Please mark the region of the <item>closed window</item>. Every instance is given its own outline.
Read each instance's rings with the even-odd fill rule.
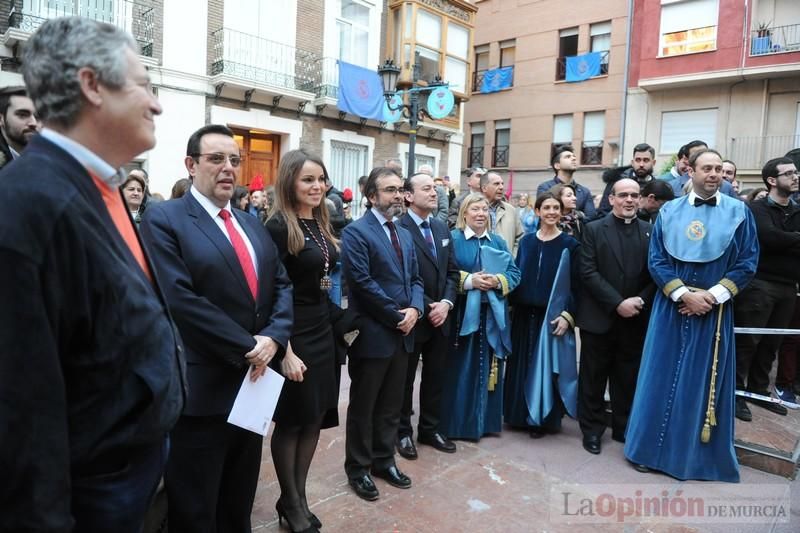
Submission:
[[[717,117],[718,109],[707,109],[684,111],[674,111],[662,113],[661,128],[661,141],[659,153],[666,154],[676,153],[682,145],[696,139],[706,142],[709,147],[716,146]]]
[[[716,50],[717,29],[719,12],[718,0],[661,0],[660,43],[659,56],[670,56]]]
[[[586,165],[598,165],[602,164],[602,154],[603,152],[605,119],[604,112],[589,112],[584,114],[584,139],[582,144],[581,159],[581,164]]]
[[[470,141],[470,146],[468,150],[468,167],[480,167],[484,166],[485,125],[482,121],[479,123],[472,123],[470,128],[471,132]]]
[[[591,52],[598,52],[602,54],[601,63],[601,75],[608,75],[608,69],[611,40],[611,21],[599,23],[590,25],[590,36]]]
[[[341,141],[331,140],[331,154],[330,161],[327,166],[328,171],[338,189],[343,190],[348,187],[353,191],[359,191],[358,184],[359,176],[368,175],[370,168],[368,160],[368,146]],[[355,218],[361,215],[361,202],[355,201],[351,203],[351,212]]]
[[[570,145],[572,144],[573,136],[573,114],[565,114],[563,115],[555,115],[553,118],[553,130],[551,148],[551,158],[560,147]]]
[[[510,132],[511,126],[511,120],[499,120],[495,122],[495,144],[492,151],[492,166],[497,167],[505,167],[509,166]]]
[[[369,36],[369,27],[370,9],[366,4],[353,0],[340,0],[340,10],[336,19],[336,23],[339,40],[339,59],[354,64],[364,67],[368,67]]]

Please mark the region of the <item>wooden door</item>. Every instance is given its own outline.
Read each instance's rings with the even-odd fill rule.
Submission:
[[[273,185],[277,177],[277,172],[280,156],[280,135],[241,129],[233,129],[236,141],[244,158],[238,183],[247,187],[256,175],[261,175],[264,187]]]

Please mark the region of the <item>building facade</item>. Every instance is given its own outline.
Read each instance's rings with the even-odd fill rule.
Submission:
[[[800,146],[800,3],[796,0],[634,0],[631,55],[624,141],[626,154],[638,142],[647,141],[656,148],[659,169],[686,142],[696,139],[704,140],[738,165],[740,179],[747,185],[760,185],[760,169],[766,160],[783,155],[789,150]]]
[[[601,168],[618,163],[627,56],[628,4],[627,0],[578,0],[567,3],[556,0],[523,1],[479,0],[475,27],[474,68],[471,99],[466,105],[464,166],[480,166],[497,169],[507,175],[506,182],[513,181],[513,191],[534,191],[539,183],[554,176],[550,164],[552,153],[558,146],[568,144],[574,147],[580,166],[576,180],[598,192],[602,191]],[[578,82],[566,82],[568,58],[575,58],[591,52],[599,53],[600,66],[588,79]],[[489,83],[500,77],[501,83]]]
[[[18,73],[20,48],[43,20],[64,15],[80,15],[116,24],[135,35],[164,111],[156,120],[157,147],[130,163],[149,171],[152,191],[168,195],[174,181],[186,176],[183,160],[189,134],[206,123],[222,123],[232,128],[245,158],[240,180],[245,186],[258,175],[267,186],[274,182],[281,154],[302,147],[322,155],[336,188],[357,190],[357,179],[388,159],[406,159],[408,151],[408,120],[390,124],[344,114],[337,108],[338,74],[337,59],[374,70],[385,58],[394,58],[402,68],[401,81],[409,80],[414,58],[420,57],[423,83],[438,76],[450,81],[459,103],[468,97],[475,6],[462,0],[83,0],[1,0],[0,5],[1,85],[21,83]],[[458,175],[462,158],[462,107],[460,103],[446,120],[421,120],[417,136],[416,165],[431,164],[439,175]]]

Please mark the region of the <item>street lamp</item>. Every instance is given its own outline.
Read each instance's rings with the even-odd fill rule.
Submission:
[[[442,81],[438,74],[433,81],[426,87],[418,85],[419,77],[419,52],[415,52],[415,59],[412,71],[412,87],[406,91],[409,95],[409,104],[392,105],[392,100],[396,93],[396,86],[401,70],[392,59],[388,59],[378,67],[377,72],[381,76],[385,97],[390,111],[396,111],[401,110],[403,116],[409,120],[409,140],[407,170],[406,174],[410,176],[415,170],[415,150],[418,122],[426,116],[430,117],[429,113],[420,108],[420,93],[433,91],[448,84]]]

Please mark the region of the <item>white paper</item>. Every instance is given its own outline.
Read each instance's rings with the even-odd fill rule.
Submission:
[[[250,381],[250,369],[246,374],[229,415],[227,422],[256,433],[265,436],[267,432],[275,410],[285,378],[281,375],[268,367],[266,373],[255,382]]]

